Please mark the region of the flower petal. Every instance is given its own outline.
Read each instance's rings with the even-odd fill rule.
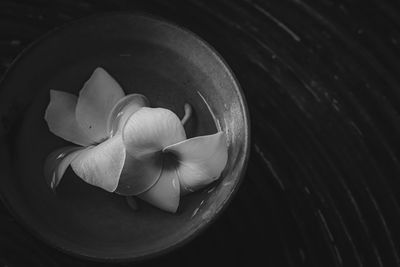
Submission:
[[[179,118],[170,110],[162,108],[150,108],[144,107],[132,115],[127,121],[122,131],[124,143],[129,154],[134,157],[139,159],[160,151],[165,147],[172,144],[185,140],[186,136],[184,129]]]
[[[114,192],[117,187],[125,159],[125,149],[122,140],[121,133],[89,149],[83,151],[71,162],[71,166],[75,173],[86,182],[92,185],[97,186],[109,192]]]
[[[60,137],[66,140],[79,145],[85,146],[94,142],[81,128],[78,124],[75,115],[75,110],[77,103],[77,97],[69,93],[54,90],[50,90],[50,101],[45,113],[45,119],[51,132]]]
[[[93,73],[89,79],[84,85],[79,94],[75,115],[78,123],[86,133],[90,137],[98,143],[108,136],[107,127],[107,120],[112,109],[117,102],[125,95],[119,84],[102,68],[97,68]]]
[[[122,127],[130,116],[141,108],[144,107],[149,106],[149,102],[147,98],[143,95],[139,94],[130,94],[120,99],[114,106],[112,110],[109,115],[107,122],[107,132],[112,136],[122,129]]]
[[[137,195],[144,192],[153,186],[159,179],[161,174],[163,161],[162,160],[161,153],[158,153],[145,158],[137,159],[131,156],[127,152],[124,166],[119,181],[117,189],[115,191],[116,193],[127,196]]]
[[[53,190],[57,187],[70,163],[81,153],[84,148],[80,147],[72,147],[71,146],[58,149],[51,153],[46,159],[44,167],[45,178],[47,183]]]
[[[147,202],[161,209],[172,213],[176,212],[179,205],[180,194],[180,190],[179,179],[176,172],[176,168],[171,168],[167,169],[163,169],[161,176],[157,183],[147,191],[137,196]]]
[[[225,167],[228,158],[226,138],[224,133],[222,131],[212,135],[202,136],[189,139],[176,144],[171,145],[165,148],[162,152],[170,152],[177,156],[179,163],[177,170],[182,193],[192,192],[201,188],[217,179]]]

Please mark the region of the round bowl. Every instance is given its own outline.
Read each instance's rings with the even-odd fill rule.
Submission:
[[[249,152],[249,119],[244,97],[232,72],[215,50],[193,33],[168,22],[150,16],[121,13],[114,13],[88,18],[71,23],[46,35],[23,52],[14,62],[1,82],[0,101],[0,191],[2,199],[19,221],[35,235],[54,247],[71,254],[95,260],[130,261],[157,255],[164,253],[185,243],[209,225],[229,202],[243,177]],[[54,89],[77,94],[94,69],[99,66],[105,68],[120,84],[126,93],[141,93],[148,97],[152,105],[171,109],[182,117],[184,103],[189,102],[194,107],[194,115],[186,128],[189,137],[217,132],[210,108],[215,115],[216,119],[227,135],[229,145],[227,165],[219,180],[205,189],[182,198],[177,214],[169,214],[140,201],[140,211],[133,212],[122,197],[89,185],[80,180],[72,171],[68,169],[55,194],[47,185],[43,176],[44,160],[49,153],[68,143],[50,132],[44,119],[45,109],[49,102],[49,90]]]

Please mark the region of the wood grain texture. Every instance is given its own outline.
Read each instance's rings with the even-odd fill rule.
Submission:
[[[106,11],[138,11],[158,15],[190,29],[214,46],[231,67],[238,78],[248,101],[252,124],[252,152],[246,176],[237,195],[223,215],[202,235],[183,248],[156,259],[137,264],[143,267],[163,264],[179,266],[241,265],[263,262],[269,266],[400,266],[400,147],[399,143],[400,129],[400,4],[389,1],[372,0],[368,1],[244,0],[233,1],[177,0],[126,1],[8,0],[2,0],[0,4],[0,74],[4,74],[13,59],[23,48],[46,32],[71,20]],[[34,238],[14,221],[7,209],[0,205],[0,263],[9,266],[106,266],[109,264],[88,262],[62,254]]]

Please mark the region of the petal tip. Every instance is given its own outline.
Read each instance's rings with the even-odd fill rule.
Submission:
[[[80,91],[75,110],[76,119],[78,124],[86,134],[92,138],[96,143],[108,137],[107,126],[107,119],[113,107],[119,100],[125,96],[125,94],[118,82],[106,71],[102,68],[98,66],[93,72],[88,80],[84,84]]]
[[[97,68],[93,71],[96,72],[106,72],[104,68],[100,66],[96,67]]]
[[[147,191],[138,196],[138,197],[156,207],[162,210],[172,213],[176,213],[178,209],[179,205],[180,197],[180,187],[179,180],[175,171],[163,170],[162,176],[154,186]]]
[[[59,91],[52,89],[49,90],[50,97],[54,97],[54,93],[55,94]]]
[[[49,187],[54,191],[59,184],[65,173],[67,168],[69,167],[71,163],[81,152],[81,148],[77,147],[65,147],[52,152],[48,155],[45,161],[44,168],[44,172],[45,180]]]

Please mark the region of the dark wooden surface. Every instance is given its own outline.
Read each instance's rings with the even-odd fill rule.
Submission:
[[[252,150],[246,177],[238,193],[227,210],[205,233],[181,249],[156,259],[136,264],[140,266],[166,265],[177,266],[242,266],[246,264],[264,263],[270,266],[400,266],[400,46],[400,3],[377,0],[368,1],[334,0],[308,1],[304,0],[176,1],[146,0],[70,1],[24,0],[18,1],[0,0],[0,74],[4,74],[13,59],[22,49],[46,32],[74,19],[109,11],[142,11],[163,17],[190,29],[206,40],[220,52],[238,77],[248,101],[252,123]],[[18,224],[4,207],[0,204],[0,263],[4,266],[106,266],[110,264],[89,262],[60,253],[35,238]]]

